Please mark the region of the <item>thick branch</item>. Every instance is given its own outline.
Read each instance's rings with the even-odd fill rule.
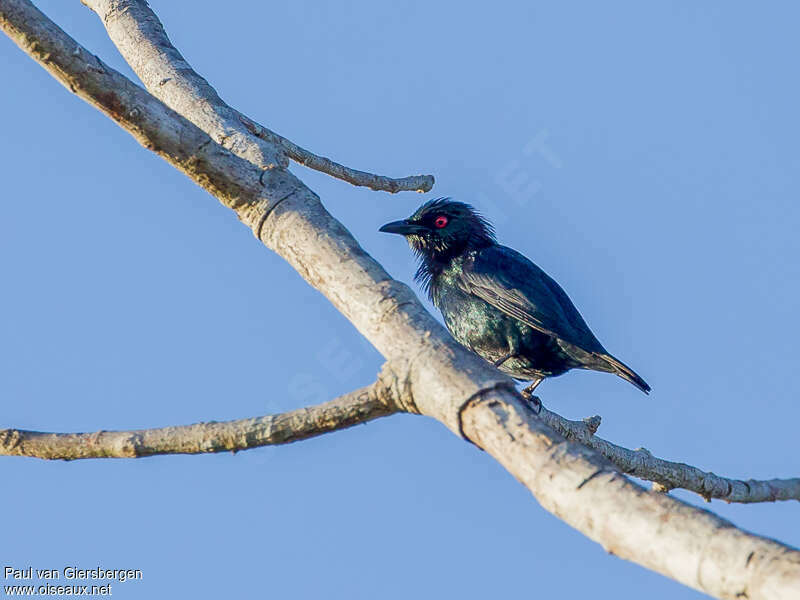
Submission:
[[[227,206],[238,210],[263,204],[262,210],[267,210],[279,199],[268,195],[258,181],[262,171],[249,162],[220,147],[207,134],[109,66],[66,34],[28,1],[1,1],[0,6],[0,26],[17,45],[36,60],[68,89],[110,117],[146,148],[155,152],[207,190]]]
[[[524,407],[512,381],[454,342],[407,287],[392,280],[355,241],[346,229],[326,212],[314,194],[290,174],[279,168],[264,171],[264,195],[258,194],[249,175],[234,185],[250,193],[248,202],[232,202],[226,191],[240,172],[226,173],[218,168],[221,162],[238,166],[232,154],[210,141],[196,168],[187,168],[180,155],[161,154],[233,208],[267,246],[279,253],[334,304],[390,362],[408,360],[401,386],[411,392],[420,412],[438,420],[487,450],[534,493],[546,508],[616,553],[719,598],[747,597],[774,600],[794,599],[800,584],[800,552],[772,540],[738,530],[728,522],[664,494],[647,491],[615,472],[612,465],[590,448],[565,440]],[[97,62],[70,58],[86,51],[25,0],[0,0],[0,26],[26,51],[75,92],[113,116],[150,149],[154,138],[171,138],[168,142],[180,144],[183,135],[196,136],[196,127],[179,117],[160,123],[150,118],[131,119],[131,101],[142,100],[119,73],[96,69]],[[111,92],[118,102],[110,106],[101,99]],[[146,106],[165,114],[154,98]],[[125,86],[126,93],[118,96],[116,86]]]
[[[566,441],[519,403],[488,394],[464,408],[464,430],[468,437],[494,457],[534,494],[543,507],[603,546],[609,552],[665,574],[718,598],[778,600],[796,599],[800,584],[800,553],[780,543],[748,533],[712,513],[675,500],[668,495],[646,490],[618,472],[612,464],[587,447]]]
[[[542,407],[539,417],[552,428],[566,438],[580,443],[597,451],[610,461],[622,472],[655,483],[658,491],[665,492],[678,487],[702,495],[709,502],[713,497],[731,503],[753,503],[783,500],[800,500],[800,478],[761,480],[739,480],[722,477],[687,464],[673,462],[655,457],[647,450],[643,448],[632,450],[617,445],[594,435],[600,422],[599,416],[582,421],[571,421]]]
[[[226,104],[206,80],[195,72],[171,42],[158,18],[145,2],[136,0],[81,0],[84,4],[100,16],[111,39],[150,92],[206,132],[219,144],[262,168],[288,165],[284,155],[303,165],[356,185],[387,192],[411,191],[426,192],[432,188],[435,179],[430,175],[419,175],[396,179],[348,168],[327,158],[316,155],[243,115]]]

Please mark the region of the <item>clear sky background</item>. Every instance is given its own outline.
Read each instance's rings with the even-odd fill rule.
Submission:
[[[174,43],[231,105],[302,145],[354,167],[397,176],[433,172],[438,183],[428,196],[369,192],[295,166],[295,171],[394,277],[411,283],[414,259],[402,239],[377,232],[379,225],[408,215],[426,198],[445,195],[474,204],[496,223],[499,240],[525,253],[563,285],[605,347],[639,372],[654,388],[649,397],[606,373],[574,372],[540,386],[544,404],[570,418],[603,415],[602,437],[732,477],[798,477],[798,394],[800,173],[797,3],[557,2],[229,2],[152,0]],[[149,427],[255,416],[322,401],[373,381],[383,360],[338,312],[211,197],[65,89],[3,36],[0,40],[0,169],[3,201],[0,205],[0,426],[66,431]],[[397,416],[293,445],[224,455],[60,462],[7,457],[0,460],[1,563],[39,568],[142,568],[144,580],[114,585],[114,598],[228,597],[299,598],[517,597],[688,600],[704,596],[607,553],[548,513],[495,461],[427,417]],[[716,500],[709,508],[753,531],[800,545],[799,504],[727,505]],[[40,8],[105,61],[130,75],[95,15],[75,1],[40,0]],[[675,495],[708,506],[692,494]]]

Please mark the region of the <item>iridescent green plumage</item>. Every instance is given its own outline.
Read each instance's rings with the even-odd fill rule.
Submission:
[[[651,390],[646,382],[622,362],[610,355],[596,338],[562,288],[537,266],[521,254],[496,242],[491,225],[469,205],[447,199],[438,199],[422,205],[409,219],[384,225],[380,230],[404,235],[421,262],[414,278],[420,283],[443,316],[448,329],[456,340],[517,379],[534,381],[530,390],[544,377],[560,375],[574,367],[615,373],[645,392]]]

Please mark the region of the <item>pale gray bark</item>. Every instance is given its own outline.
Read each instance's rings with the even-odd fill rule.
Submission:
[[[695,492],[709,501],[714,498],[731,503],[754,503],[784,500],[800,500],[800,478],[760,480],[741,480],[723,477],[687,464],[669,461],[653,456],[645,447],[633,450],[619,446],[595,435],[599,422],[599,416],[580,422],[567,420],[543,407],[540,416],[548,425],[568,439],[576,441],[597,451],[613,463],[620,471],[655,483],[654,489],[663,492],[678,488]]]
[[[150,92],[206,132],[219,144],[256,165],[267,168],[288,166],[287,156],[296,162],[356,185],[387,192],[411,191],[426,192],[432,188],[435,179],[430,175],[418,175],[396,179],[352,169],[308,151],[243,115],[223,102],[213,87],[190,67],[178,50],[171,44],[159,20],[145,2],[122,0],[81,0],[100,16],[110,37]]]
[[[271,445],[291,443],[349,427],[392,414],[400,410],[393,396],[386,393],[386,387],[379,382],[349,393],[325,403],[279,414],[221,422],[208,422],[189,425],[126,431],[100,431],[89,433],[54,433],[12,429],[0,430],[0,454],[5,455],[67,460],[98,458],[135,458],[167,454],[195,454],[245,450]]]
[[[269,445],[285,444],[345,428],[398,412],[418,412],[411,398],[403,398],[397,384],[397,377],[386,364],[380,379],[371,385],[322,404],[284,413],[223,422],[213,422],[130,431],[100,431],[88,433],[59,433],[10,429],[0,430],[0,454],[67,460],[94,458],[132,458],[168,454],[193,454],[247,450]],[[611,462],[620,471],[657,484],[659,492],[678,487],[700,494],[708,500],[718,498],[727,502],[750,503],[783,500],[800,500],[800,479],[751,480],[743,481],[721,477],[682,463],[675,463],[654,457],[645,449],[631,450],[614,444],[594,435],[601,420],[597,416],[581,421],[571,421],[541,406],[539,417],[550,427],[564,436],[596,450]]]
[[[399,397],[412,399],[420,413],[433,417],[485,449],[531,490],[542,505],[612,551],[718,598],[795,599],[800,588],[800,551],[739,529],[722,519],[663,494],[646,490],[616,472],[612,464],[588,447],[564,439],[524,406],[511,380],[459,346],[424,309],[409,288],[392,280],[358,245],[346,229],[325,211],[315,194],[279,165],[264,172],[261,188],[256,164],[235,156],[182,117],[93,57],[25,0],[0,0],[0,25],[18,45],[76,93],[111,116],[147,147],[154,150],[232,208],[266,245],[281,255],[321,292],[386,356],[399,376],[396,384]],[[261,143],[245,128],[243,140],[252,135],[252,144]],[[186,69],[171,73],[181,78]],[[237,146],[239,156],[248,150]]]
[[[646,491],[618,472],[588,447],[556,440],[542,420],[506,401],[486,397],[464,412],[464,429],[468,437],[494,457],[531,491],[545,508],[603,546],[609,552],[665,574],[711,595],[722,598],[797,599],[800,592],[800,553],[779,543],[749,534],[714,514],[674,500],[669,495]]]

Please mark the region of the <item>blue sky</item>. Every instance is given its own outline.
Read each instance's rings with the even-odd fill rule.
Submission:
[[[389,195],[359,189],[295,166],[294,170],[393,276],[410,282],[415,265],[402,240],[376,232],[382,223],[409,215],[426,198],[445,195],[473,203],[495,222],[500,240],[528,255],[562,284],[605,346],[641,374],[654,388],[649,397],[608,374],[577,372],[543,383],[538,391],[547,406],[571,418],[602,414],[601,436],[731,477],[797,477],[798,357],[800,134],[795,3],[496,2],[474,7],[456,2],[232,3],[151,1],[176,46],[232,106],[308,148],[360,169],[395,175],[430,172],[438,179],[432,195]],[[0,155],[5,200],[0,207],[0,388],[3,426],[62,431],[149,427],[274,413],[327,399],[372,381],[383,360],[334,308],[207,194],[67,91],[3,36]],[[227,455],[63,463],[14,458],[2,459],[3,565],[141,568],[145,579],[113,588],[118,598],[242,595],[260,597],[363,598],[535,596],[691,599],[704,596],[611,555],[549,514],[492,459],[425,417],[398,416],[294,445]],[[714,502],[710,507],[742,527],[799,545],[798,504],[740,506]],[[95,15],[78,3],[47,0],[39,7],[107,62],[130,75]]]

